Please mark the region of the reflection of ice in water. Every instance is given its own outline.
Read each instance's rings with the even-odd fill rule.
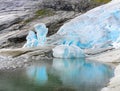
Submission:
[[[46,67],[44,66],[41,67],[37,66],[33,66],[31,67],[27,70],[27,74],[29,77],[30,78],[36,83],[43,85],[42,84],[44,85],[46,83],[47,83],[48,78],[46,70]]]
[[[29,68],[28,67],[27,74],[32,81],[33,82],[49,88],[49,87],[53,87],[55,86],[59,87],[63,86],[67,88],[70,87],[71,87],[78,90],[79,91],[100,91],[100,89],[104,87],[108,82],[110,78],[113,74],[112,68],[106,65],[99,63],[95,62],[85,61],[85,59],[53,59],[53,64],[43,64],[47,66],[38,66],[35,65]],[[47,67],[47,70],[46,68]]]
[[[111,70],[111,68],[110,67],[103,64],[94,63],[90,62],[85,62],[84,59],[61,59],[63,60],[58,59],[54,59],[53,61],[53,65],[52,65],[55,71],[54,73],[59,76],[62,81],[64,85],[71,86],[73,86],[79,89],[79,90],[81,89],[83,91],[88,91],[86,90],[93,91],[97,91],[94,89],[99,88],[100,88],[104,86],[105,84],[102,83],[106,83],[112,75]]]

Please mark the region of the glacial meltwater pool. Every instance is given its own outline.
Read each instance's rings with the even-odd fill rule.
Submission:
[[[104,64],[92,61],[87,61],[83,59],[54,59],[52,60],[46,60],[36,61],[32,62],[30,66],[28,67],[14,70],[0,71],[0,91],[100,91],[101,89],[102,88],[106,86],[109,81],[109,80],[113,75],[113,68]]]

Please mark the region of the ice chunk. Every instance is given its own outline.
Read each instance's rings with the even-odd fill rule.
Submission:
[[[33,31],[29,31],[29,33],[26,38],[27,41],[23,47],[36,47],[38,44],[37,36],[36,35]]]
[[[29,33],[27,37],[26,38],[27,41],[23,47],[32,47],[43,46],[44,45],[46,41],[46,37],[48,32],[48,28],[46,28],[45,24],[39,23],[41,24],[36,24],[34,27],[37,34],[37,36],[33,31],[29,31]]]
[[[38,46],[40,45],[40,46],[45,44],[46,40],[46,37],[48,32],[48,28],[46,28],[45,24],[41,23],[40,24],[36,24],[34,27],[36,32],[37,32]]]
[[[67,45],[60,45],[56,47],[53,49],[53,56],[59,58],[77,58],[84,57],[84,54],[82,50],[78,47],[74,45],[69,45],[71,46]]]

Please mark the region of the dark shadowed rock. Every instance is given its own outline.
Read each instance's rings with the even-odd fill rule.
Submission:
[[[90,0],[44,0],[43,3],[44,7],[56,9],[54,10],[60,10],[73,11],[83,11],[87,10],[90,6]]]
[[[4,15],[0,16],[0,31],[4,31],[4,29],[8,28],[13,25],[22,21],[24,17],[24,15],[16,14],[7,14],[9,15]]]

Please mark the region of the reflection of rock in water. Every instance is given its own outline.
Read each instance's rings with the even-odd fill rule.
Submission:
[[[85,62],[84,59],[66,59],[62,60],[58,59],[54,59],[53,62],[53,69],[55,70],[54,73],[55,74],[59,76],[62,81],[64,85],[68,86],[72,86],[77,88],[78,90],[87,91],[95,91],[102,88],[105,84],[106,83],[110,80],[109,79],[112,75],[111,69],[110,67],[103,64],[97,63]]]

